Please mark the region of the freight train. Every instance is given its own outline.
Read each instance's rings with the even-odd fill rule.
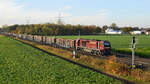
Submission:
[[[88,53],[92,55],[107,55],[111,54],[111,45],[109,41],[103,40],[96,40],[80,39],[80,38],[76,40],[69,39],[65,39],[53,37],[45,36],[29,35],[22,34],[6,33],[6,35],[11,36],[17,37],[21,39],[32,41],[44,44],[51,45],[57,47],[65,48],[69,49],[73,49],[79,52],[83,52],[81,53],[85,52]]]

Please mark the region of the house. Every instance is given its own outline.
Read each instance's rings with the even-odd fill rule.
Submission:
[[[146,30],[145,33],[146,35],[150,35],[150,30]]]
[[[110,28],[109,28],[105,30],[105,34],[122,34],[123,33],[122,30],[114,30]]]
[[[130,32],[132,34],[142,34],[142,31],[138,30]]]

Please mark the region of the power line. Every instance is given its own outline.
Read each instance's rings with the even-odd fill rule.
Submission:
[[[63,24],[62,19],[63,18],[65,17],[61,17],[61,13],[59,11],[58,17],[55,17],[59,20],[57,20],[57,24],[59,24],[59,25]]]

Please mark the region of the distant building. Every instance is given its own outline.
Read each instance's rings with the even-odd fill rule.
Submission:
[[[138,30],[130,32],[132,34],[142,34],[142,31]]]
[[[146,35],[150,35],[150,30],[146,30],[145,33]]]
[[[123,33],[122,30],[114,30],[110,28],[109,28],[105,30],[105,34],[122,34]]]

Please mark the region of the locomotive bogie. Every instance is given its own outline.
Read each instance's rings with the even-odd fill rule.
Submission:
[[[92,55],[102,55],[103,53],[103,51],[96,49],[89,48],[83,47],[77,47],[77,51],[81,52],[85,53],[84,52],[88,53]]]

